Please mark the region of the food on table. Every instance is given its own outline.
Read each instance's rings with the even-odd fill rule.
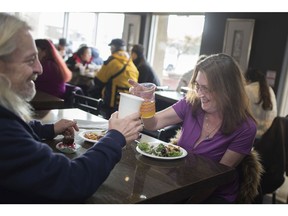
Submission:
[[[74,147],[74,136],[72,135],[67,131],[64,132],[64,137],[62,141],[62,144],[65,145]]]
[[[97,141],[98,140],[104,136],[105,132],[100,132],[100,135],[99,132],[88,132],[84,134],[84,137],[88,139]]]
[[[162,144],[164,143],[160,143],[157,145],[152,145],[147,142],[141,142],[138,144],[138,148],[142,151],[146,153],[162,157],[177,157],[182,155],[182,151],[181,151],[179,146],[175,146],[170,144],[166,145]]]

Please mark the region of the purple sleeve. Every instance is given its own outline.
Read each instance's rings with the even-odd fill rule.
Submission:
[[[249,119],[249,120],[243,123],[240,128],[233,133],[235,136],[228,148],[229,150],[237,152],[243,154],[249,154],[252,148],[254,141],[256,133],[257,127],[256,129],[256,125],[252,119]]]
[[[179,117],[180,118],[183,120],[184,120],[186,114],[190,107],[186,100],[185,99],[184,97],[183,99],[179,100],[179,101],[172,105],[172,107],[175,111]]]

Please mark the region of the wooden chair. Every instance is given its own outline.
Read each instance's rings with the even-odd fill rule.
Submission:
[[[101,98],[99,99],[92,98],[78,93],[74,91],[73,94],[73,107],[78,108],[87,112],[92,113],[90,114],[101,115],[102,117],[101,111],[102,113],[103,104],[104,104],[102,99]]]

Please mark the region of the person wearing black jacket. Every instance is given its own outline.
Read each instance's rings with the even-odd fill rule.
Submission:
[[[131,52],[131,56],[133,60],[133,62],[137,68],[139,72],[139,74],[138,83],[151,82],[155,84],[156,86],[160,86],[160,82],[159,79],[153,69],[149,64],[145,58],[144,55],[144,48],[141,44],[137,44],[133,46]]]

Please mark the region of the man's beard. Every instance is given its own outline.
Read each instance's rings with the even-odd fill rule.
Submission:
[[[28,102],[30,102],[34,97],[36,93],[35,85],[33,82],[33,87],[29,88],[30,89],[26,88],[25,90],[21,89],[14,89],[14,91],[19,97]]]

